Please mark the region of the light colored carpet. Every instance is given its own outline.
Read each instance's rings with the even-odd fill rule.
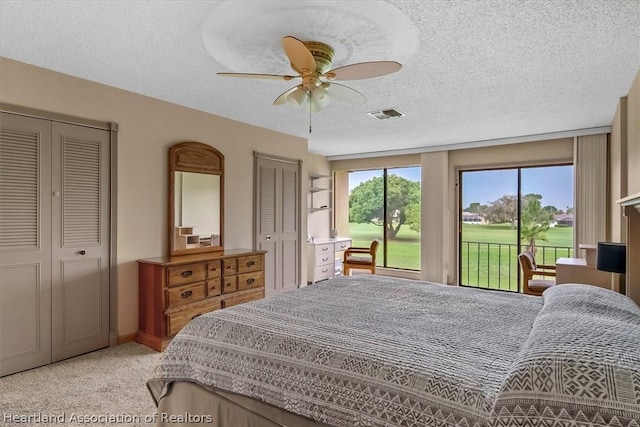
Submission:
[[[145,346],[134,343],[127,343],[118,346],[90,353],[50,365],[0,378],[0,426],[86,426],[115,425],[142,426],[153,425],[153,418],[156,408],[146,386],[152,368],[160,354]]]

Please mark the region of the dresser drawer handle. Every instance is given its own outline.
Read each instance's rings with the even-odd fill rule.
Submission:
[[[253,261],[248,261],[246,264],[247,267],[251,267],[255,265],[255,262]]]
[[[225,282],[225,287],[229,287],[233,285],[233,283],[231,282],[227,282],[226,284]]]
[[[181,293],[181,297],[183,298],[187,298],[191,296],[192,296],[193,293],[192,290],[187,290],[189,291],[185,291]]]
[[[191,271],[185,271],[181,273],[181,276],[185,278],[189,277],[194,273]]]
[[[329,260],[328,256],[327,258],[323,258],[322,261],[324,262]]]
[[[254,278],[250,278],[246,280],[246,283],[248,284],[252,284],[256,281],[255,280]]]
[[[328,269],[324,269],[323,268],[322,273],[325,273],[329,271]]]
[[[324,248],[322,248],[322,251],[326,251],[330,249],[327,247]]]

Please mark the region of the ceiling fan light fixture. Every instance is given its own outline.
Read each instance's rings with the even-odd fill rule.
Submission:
[[[321,110],[327,106],[330,102],[330,96],[324,88],[320,87],[316,87],[311,93],[310,100],[310,104],[311,112],[316,112]]]
[[[288,102],[294,107],[299,108],[303,105],[308,102],[308,93],[306,89],[300,85],[294,91],[290,93],[287,97]]]
[[[400,70],[403,65],[394,61],[370,61],[351,64],[332,69],[334,54],[333,48],[327,44],[316,41],[303,41],[291,36],[284,36],[282,40],[282,45],[291,67],[299,75],[295,76],[268,74],[244,73],[217,73],[222,76],[282,80],[287,81],[297,78],[302,80],[301,84],[293,87],[282,93],[274,100],[273,105],[279,106],[288,103],[297,108],[304,106],[311,113],[324,109],[330,102],[331,98],[354,105],[360,105],[366,103],[366,97],[356,90],[342,84],[334,83],[334,80],[358,80],[372,78],[394,73]]]

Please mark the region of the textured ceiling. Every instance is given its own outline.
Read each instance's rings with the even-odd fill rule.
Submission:
[[[0,55],[6,57],[308,139],[311,152],[334,156],[347,154],[441,146],[609,126],[619,97],[625,96],[640,65],[640,0],[551,0],[343,1],[34,1],[0,1]],[[293,85],[289,82],[223,78],[214,74],[221,71],[244,72],[291,73],[279,41],[285,35],[329,43],[336,49],[334,67],[361,61],[396,60],[404,65],[399,73],[373,79],[345,82],[368,97],[366,105],[353,106],[335,101],[313,117],[313,132],[308,135],[308,112],[271,104],[276,97]],[[364,113],[393,107],[405,113],[405,118],[377,121]]]

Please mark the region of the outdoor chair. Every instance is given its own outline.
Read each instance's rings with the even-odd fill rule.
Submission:
[[[364,269],[368,270],[374,275],[376,271],[376,253],[379,242],[375,239],[368,248],[364,247],[350,247],[345,250],[343,261],[343,274],[347,276],[350,275],[350,269]]]
[[[537,264],[533,255],[530,251],[527,250],[520,253],[518,257],[523,275],[523,293],[530,295],[541,296],[544,291],[550,287],[555,285],[556,268],[555,265],[547,265]],[[553,279],[538,278],[534,276],[551,277],[555,277]]]

